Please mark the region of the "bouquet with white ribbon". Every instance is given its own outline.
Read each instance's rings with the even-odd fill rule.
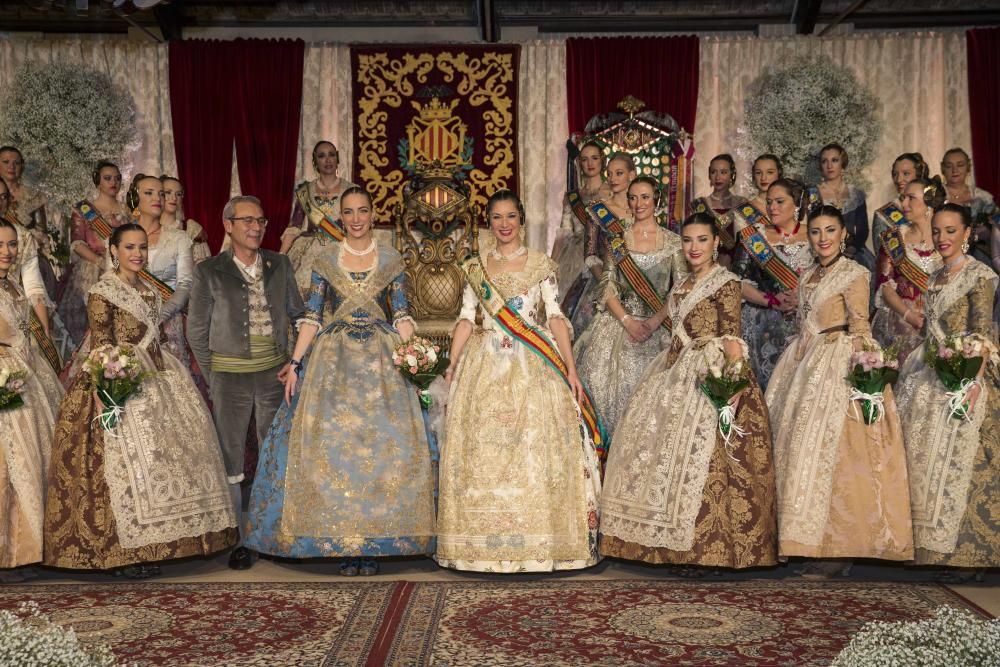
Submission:
[[[141,383],[149,375],[142,367],[132,347],[128,345],[104,345],[91,350],[84,364],[84,368],[92,377],[97,395],[104,407],[96,419],[105,431],[112,431],[120,422],[123,416],[126,401],[140,390]]]
[[[875,424],[885,416],[884,391],[886,386],[893,384],[898,380],[898,349],[895,345],[885,349],[871,341],[866,341],[861,351],[854,352],[850,359],[850,371],[846,379],[852,388],[850,399],[855,410],[857,410],[856,400],[861,402],[863,418],[866,425]]]
[[[949,401],[950,417],[957,419],[969,419],[969,406],[967,398],[969,391],[978,384],[978,375],[986,357],[990,355],[991,344],[979,334],[958,334],[939,341],[932,337],[926,342],[924,362],[936,372],[939,379],[947,390],[946,395]]]
[[[731,402],[733,398],[749,386],[750,376],[749,368],[743,358],[721,364],[710,365],[706,373],[702,376],[699,387],[716,409],[718,418],[718,429],[723,438],[728,454],[731,444],[731,440],[734,434],[738,437],[745,435],[745,431],[735,424],[736,411]]]

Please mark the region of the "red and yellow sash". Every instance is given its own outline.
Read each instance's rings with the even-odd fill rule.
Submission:
[[[879,210],[890,223],[890,227],[882,232],[880,237],[882,245],[896,270],[916,287],[922,293],[926,293],[929,283],[929,275],[916,263],[912,259],[906,251],[905,245],[899,225],[906,224],[905,218],[900,210],[894,204],[888,204]]]
[[[732,210],[733,214],[738,216],[746,223],[738,232],[740,242],[753,261],[787,291],[795,290],[798,285],[798,274],[781,257],[768,241],[763,233],[758,229],[757,224],[767,219],[765,215],[750,203],[748,202]]]
[[[74,205],[74,209],[88,224],[93,231],[105,242],[109,240],[114,228],[106,222],[97,210],[86,199]],[[174,289],[143,268],[139,273],[139,277],[145,281],[149,286],[158,291],[164,301],[169,300],[174,293]]]
[[[649,279],[631,257],[624,238],[625,229],[618,218],[601,200],[590,206],[589,211],[593,219],[609,236],[609,254],[631,288],[654,312],[658,312],[664,304]],[[665,330],[670,331],[669,324],[665,318],[661,325]]]
[[[508,305],[499,291],[491,282],[479,257],[473,256],[464,262],[461,267],[470,285],[476,293],[484,309],[506,333],[522,343],[529,349],[543,359],[569,387],[568,368],[553,344],[537,329],[524,320],[519,313]],[[602,460],[606,457],[608,438],[593,405],[592,399],[586,391],[580,405],[584,423],[595,445],[598,455]]]
[[[343,241],[344,237],[344,233],[337,221],[331,219],[321,210],[313,205],[308,190],[308,184],[304,182],[296,191],[296,197],[305,214],[316,227],[321,232],[334,241]]]
[[[723,248],[730,249],[736,246],[736,239],[730,234],[728,230],[731,220],[725,215],[721,215],[712,208],[706,198],[703,197],[695,199],[692,203],[692,211],[695,213],[706,213],[714,218],[719,237]]]

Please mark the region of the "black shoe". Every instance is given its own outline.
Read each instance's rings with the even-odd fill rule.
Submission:
[[[231,569],[238,570],[247,570],[251,568],[253,563],[252,557],[253,552],[246,547],[240,546],[233,550],[230,556],[228,565]]]

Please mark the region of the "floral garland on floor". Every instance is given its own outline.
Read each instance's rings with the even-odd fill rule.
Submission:
[[[119,667],[119,663],[109,648],[101,644],[81,644],[72,628],[67,629],[50,621],[34,602],[26,602],[19,607],[17,613],[7,610],[0,610],[0,665],[60,667]]]
[[[786,175],[812,183],[819,182],[818,152],[821,147],[831,142],[841,143],[850,157],[850,167],[844,177],[866,190],[868,185],[862,175],[862,170],[874,161],[882,134],[882,125],[876,114],[879,104],[878,98],[859,83],[852,71],[821,55],[814,55],[792,66],[766,69],[750,86],[751,94],[746,97],[743,122],[738,131],[738,155],[749,162],[761,153],[772,153],[781,158]]]
[[[127,158],[138,148],[135,105],[130,95],[103,73],[81,66],[27,62],[19,68],[9,89],[3,91],[4,104],[0,106],[0,143],[18,146],[25,158],[25,181],[41,189],[61,211],[93,191],[91,176],[95,163],[102,159],[114,160],[126,176],[130,171]]]
[[[939,667],[977,667],[1000,664],[1000,619],[982,619],[965,610],[945,606],[938,609],[933,618],[912,622],[868,622],[836,658],[830,667],[897,667],[903,665],[923,665]]]

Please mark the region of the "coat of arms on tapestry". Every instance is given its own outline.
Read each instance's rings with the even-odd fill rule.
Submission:
[[[352,47],[354,130],[354,181],[365,184],[372,197],[377,223],[386,224],[403,204],[404,188],[412,178],[432,167],[449,171],[469,194],[469,203],[480,211],[494,190],[517,187],[517,90],[518,46],[486,46],[464,45],[439,47],[382,45]]]

